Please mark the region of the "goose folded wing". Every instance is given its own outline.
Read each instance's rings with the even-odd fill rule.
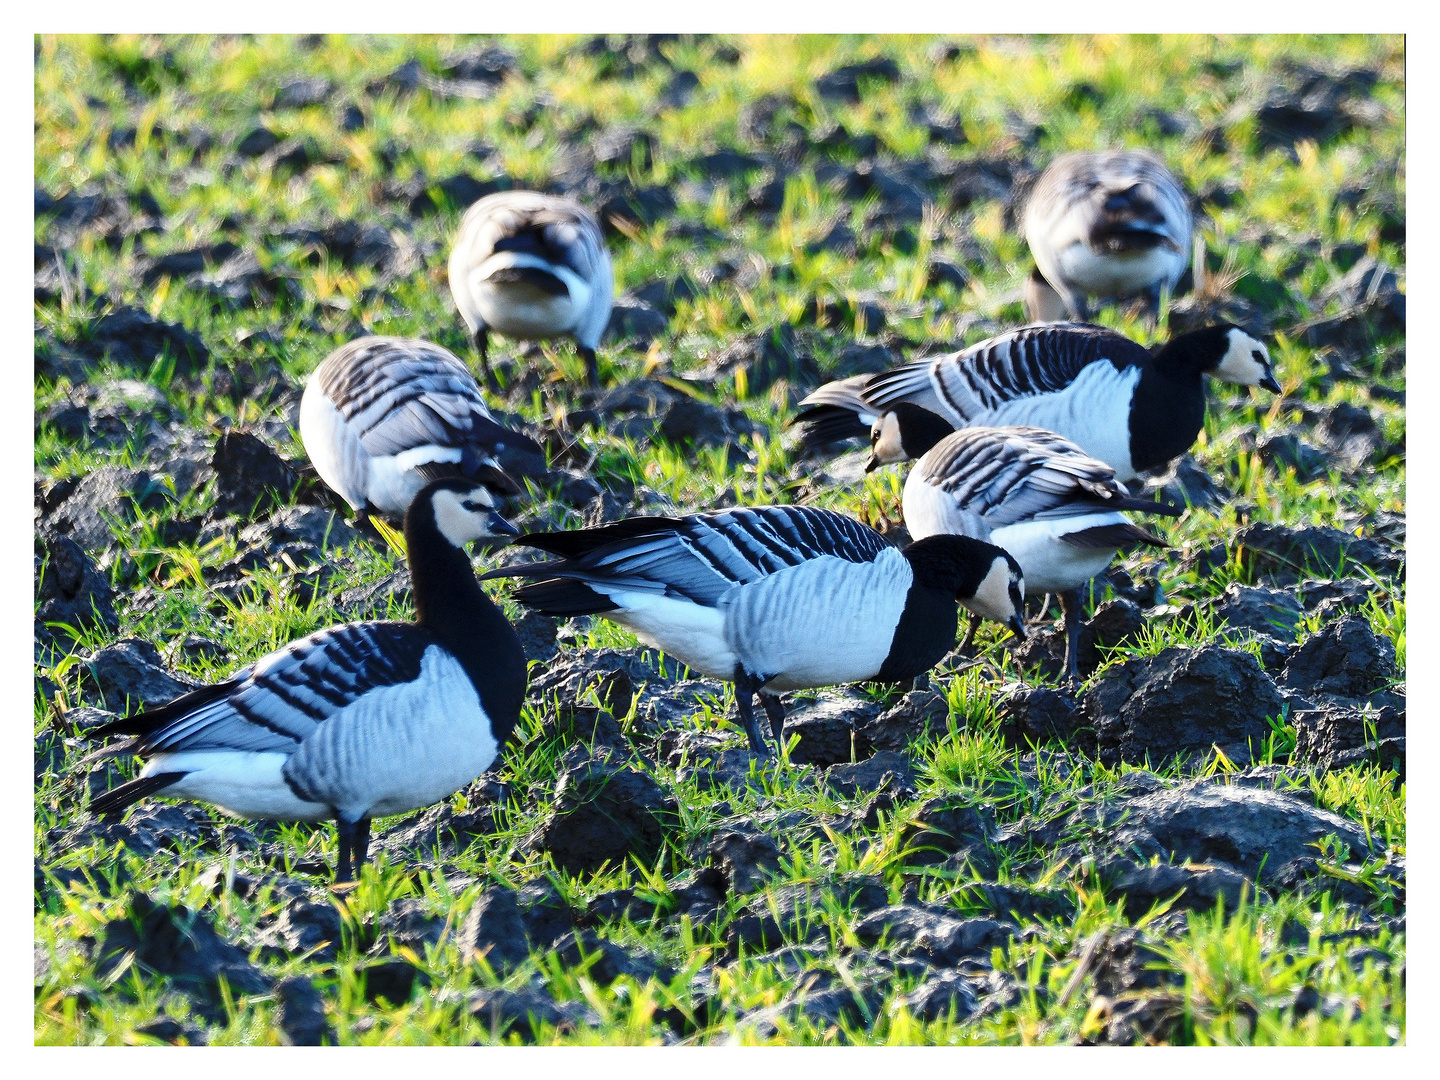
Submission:
[[[1113,331],[1086,323],[1032,325],[989,339],[962,352],[912,364],[872,377],[864,392],[879,407],[905,400],[947,415],[969,419],[1014,400],[1065,390],[1088,365],[1105,360],[1122,369],[1145,361],[1150,356],[1143,347]],[[926,399],[941,405],[926,405]]]
[[[258,752],[293,752],[317,727],[372,690],[413,681],[419,676],[423,654],[433,641],[419,628],[406,623],[355,623],[320,631],[265,657],[230,680],[102,729],[95,734],[125,733],[137,736],[125,749],[145,756],[185,750],[236,750]]]
[[[971,428],[961,432],[942,443],[925,460],[920,478],[945,491],[959,507],[984,517],[993,528],[1031,519],[1089,512],[1125,495],[1113,479],[1113,470],[1052,433],[1018,427],[1005,436],[996,436],[991,429]]]
[[[567,577],[593,584],[682,596],[703,605],[713,605],[736,586],[753,583],[775,572],[826,555],[857,563],[871,563],[889,546],[880,534],[842,515],[818,509],[797,507],[762,507],[719,511],[681,519],[641,519],[599,529],[523,538],[517,541],[567,556],[560,561],[509,566],[483,576]]]

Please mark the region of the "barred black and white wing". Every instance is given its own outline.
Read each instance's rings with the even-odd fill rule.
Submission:
[[[610,584],[684,598],[698,604],[712,605],[736,586],[757,582],[766,576],[825,555],[854,563],[870,563],[891,547],[879,533],[844,515],[816,508],[777,506],[723,510],[677,519],[634,519],[594,529],[521,536],[516,542],[563,556],[563,562],[504,567],[485,577],[555,575],[586,582]]]
[[[401,515],[429,475],[424,468],[446,466],[463,475],[490,479],[509,492],[519,490],[512,480],[507,483],[496,458],[509,448],[541,454],[534,441],[495,422],[476,382],[464,364],[445,348],[425,340],[367,336],[342,345],[315,370],[301,402],[300,431],[308,453],[322,479],[358,509],[366,507]]]
[[[1092,513],[1097,509],[1153,508],[1160,504],[1141,504],[1116,482],[1112,467],[1085,454],[1078,446],[1051,432],[1025,427],[995,428],[974,427],[959,431],[939,442],[914,468],[917,481],[945,495],[959,511],[977,516],[992,529],[1022,521]]]
[[[1137,366],[1149,360],[1149,352],[1131,340],[1104,327],[1075,323],[1031,325],[985,340],[962,351],[919,360],[879,374],[824,385],[800,403],[808,407],[796,420],[807,425],[807,440],[817,444],[869,433],[869,425],[890,406],[903,402],[922,407],[946,419],[956,429],[975,424],[1024,423],[1027,403],[1071,391],[1093,364],[1107,364],[1095,381],[1095,393],[1112,399],[1119,388],[1124,397],[1103,403],[1108,408],[1128,409],[1129,383],[1138,377]]]
[[[353,428],[363,447],[373,455],[396,454],[427,445],[470,447],[489,456],[503,452],[507,446],[521,446],[540,452],[531,439],[497,424],[485,402],[478,384],[465,365],[446,348],[420,339],[378,337],[356,339],[337,350],[315,372],[321,388]]]
[[[292,753],[324,722],[372,691],[417,680],[424,652],[435,643],[430,635],[409,623],[369,622],[342,625],[312,634],[262,658],[224,682],[192,692],[164,705],[113,724],[95,734],[130,734],[136,737],[124,750],[143,756],[194,750],[227,750]]]
[[[418,626],[401,623],[359,623],[321,631],[264,658],[230,680],[116,724],[96,734],[130,733],[134,740],[109,752],[134,752],[148,760],[140,777],[91,801],[95,813],[115,812],[149,793],[204,800],[244,817],[317,820],[333,817],[351,821],[428,806],[482,773],[494,760],[499,746],[475,685],[460,661]]]
[[[879,410],[903,400],[937,412],[959,427],[971,424],[1011,402],[1066,391],[1091,364],[1109,362],[1118,372],[1149,360],[1148,351],[1128,338],[1104,328],[1086,324],[1067,323],[1030,325],[986,340],[960,352],[913,363],[872,377],[864,390],[865,398]]]

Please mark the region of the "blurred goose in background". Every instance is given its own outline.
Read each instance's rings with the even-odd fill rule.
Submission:
[[[515,541],[559,556],[558,560],[503,567],[485,577],[520,576],[531,580],[513,594],[520,603],[552,616],[599,615],[629,628],[641,639],[707,676],[735,682],[738,710],[754,754],[768,753],[754,718],[752,699],[758,693],[777,741],[782,739],[784,712],[776,692],[867,680],[896,682],[922,675],[954,647],[958,605],[1006,624],[1023,636],[1023,582],[1017,562],[998,547],[961,536],[936,536],[899,549],[862,523],[830,511],[791,505],[718,510],[682,518],[634,518],[586,530],[528,534]]]
[[[904,522],[915,540],[941,535],[969,536],[1001,546],[1017,560],[1029,589],[1059,594],[1066,622],[1066,680],[1078,681],[1077,654],[1081,615],[1081,587],[1106,568],[1120,548],[1140,544],[1166,548],[1165,540],[1130,523],[1124,511],[1178,516],[1182,509],[1131,496],[1116,480],[1112,469],[1053,432],[1027,427],[972,427],[953,432],[941,417],[915,406],[901,402],[875,424],[875,450],[867,470],[878,466],[880,457],[896,458],[891,441],[904,442],[903,456],[920,458],[907,476],[903,496]],[[980,621],[973,617],[964,644],[968,646]]]
[[[889,371],[825,384],[800,402],[802,409],[793,422],[804,425],[806,442],[815,447],[843,438],[868,436],[879,416],[901,401],[917,405],[943,418],[954,429],[970,426],[1032,426],[1056,432],[1112,468],[1118,481],[1127,482],[1145,470],[1164,465],[1189,449],[1203,427],[1206,404],[1204,376],[1279,392],[1266,345],[1236,326],[1220,324],[1176,336],[1154,353],[1117,332],[1099,326],[1072,323],[1029,326],[988,339],[962,351],[913,362]],[[890,440],[885,453],[898,453],[902,444]]]
[[[1095,151],[1060,154],[1042,173],[1025,206],[1021,228],[1036,262],[1038,272],[1025,286],[1026,299],[1033,322],[1069,317],[1081,321],[1089,317],[1088,297],[1146,295],[1158,314],[1161,293],[1173,290],[1190,262],[1193,220],[1188,200],[1179,182],[1157,155],[1144,150]]]
[[[425,340],[390,337],[363,337],[344,344],[329,355],[312,374],[302,398],[299,427],[303,444],[320,477],[359,513],[403,516],[419,491],[431,481],[444,476],[462,476],[484,483],[501,496],[519,493],[520,487],[501,468],[495,456],[510,448],[522,448],[539,455],[544,453],[530,438],[497,424],[484,402],[479,385],[464,364],[445,348]]]
[[[449,260],[449,284],[455,302],[474,339],[487,378],[491,376],[488,360],[488,333],[493,329],[516,339],[541,339],[571,334],[584,360],[591,385],[599,383],[595,350],[607,326],[613,301],[613,268],[599,222],[591,212],[569,198],[529,191],[506,191],[486,196],[472,205],[464,215]]]
[[[517,634],[477,582],[463,546],[477,540],[515,535],[516,530],[495,512],[489,491],[453,477],[437,481],[420,492],[404,520],[416,622],[360,622],[323,629],[264,657],[227,680],[97,730],[94,737],[122,734],[134,737],[85,759],[132,752],[147,760],[139,777],[91,800],[92,813],[116,813],[149,795],[206,801],[237,817],[313,821],[336,819],[340,844],[336,881],[352,880],[365,860],[371,818],[422,808],[449,796],[488,769],[517,721],[528,670]]]

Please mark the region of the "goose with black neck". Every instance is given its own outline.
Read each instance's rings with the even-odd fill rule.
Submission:
[[[382,621],[350,623],[321,630],[271,653],[222,682],[97,730],[94,737],[132,736],[85,759],[131,752],[147,761],[138,778],[91,800],[92,813],[116,814],[147,795],[206,801],[237,817],[313,821],[336,819],[340,842],[336,881],[353,880],[365,860],[371,818],[416,810],[442,800],[489,769],[516,724],[526,685],[526,663],[517,634],[477,582],[464,545],[517,534],[497,512],[486,488],[461,478],[444,478],[419,492],[405,517],[405,534],[416,609],[415,622]]]
[[[1280,392],[1266,345],[1241,328],[1224,323],[1176,336],[1154,353],[1111,329],[1074,323],[1036,325],[1008,332],[956,353],[914,362],[887,372],[825,384],[801,402],[804,409],[796,418],[811,446],[870,434],[878,418],[901,402],[919,406],[942,418],[951,428],[1025,426],[1052,431],[1075,443],[1087,454],[1111,466],[1118,481],[1127,482],[1143,471],[1165,465],[1191,447],[1203,426],[1206,406],[1205,377]]]

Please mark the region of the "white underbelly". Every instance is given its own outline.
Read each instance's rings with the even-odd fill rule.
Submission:
[[[609,619],[632,630],[642,642],[665,652],[698,673],[724,680],[733,679],[739,658],[726,641],[723,615],[719,610],[654,593],[628,592],[592,584],[591,588],[621,605],[621,610],[602,613],[602,617]]]
[[[570,332],[576,324],[579,314],[569,295],[549,295],[525,283],[500,283],[482,282],[475,287],[475,297],[480,315],[486,324],[499,332],[518,338],[542,338]]]
[[[940,488],[926,482],[921,477],[923,458],[912,467],[905,484],[903,494],[903,513],[905,526],[913,539],[918,540],[935,535],[960,535],[990,542],[990,529],[979,515],[964,511],[950,494]]]
[[[261,753],[240,751],[208,750],[160,754],[148,761],[140,776],[149,776],[171,772],[187,772],[185,776],[157,794],[167,797],[188,798],[213,804],[232,816],[255,819],[321,821],[333,817],[331,808],[325,804],[301,799],[284,780],[282,770],[290,755],[277,752]]]
[[[299,420],[300,433],[307,453],[321,479],[357,511],[364,506],[369,478],[370,457],[350,426],[313,377],[302,398]]]
[[[1095,549],[1074,546],[1060,539],[1063,535],[1099,526],[1127,523],[1125,516],[1117,512],[1103,512],[1081,516],[1030,521],[995,529],[989,540],[1010,553],[1021,566],[1027,594],[1032,595],[1049,592],[1061,592],[1080,587],[1106,569],[1115,555],[1116,548]]]
[[[1063,277],[1079,290],[1094,296],[1121,296],[1140,292],[1163,283],[1173,284],[1184,271],[1185,255],[1162,245],[1149,249],[1115,252],[1098,252],[1082,242],[1077,242],[1058,252],[1058,260]]]

